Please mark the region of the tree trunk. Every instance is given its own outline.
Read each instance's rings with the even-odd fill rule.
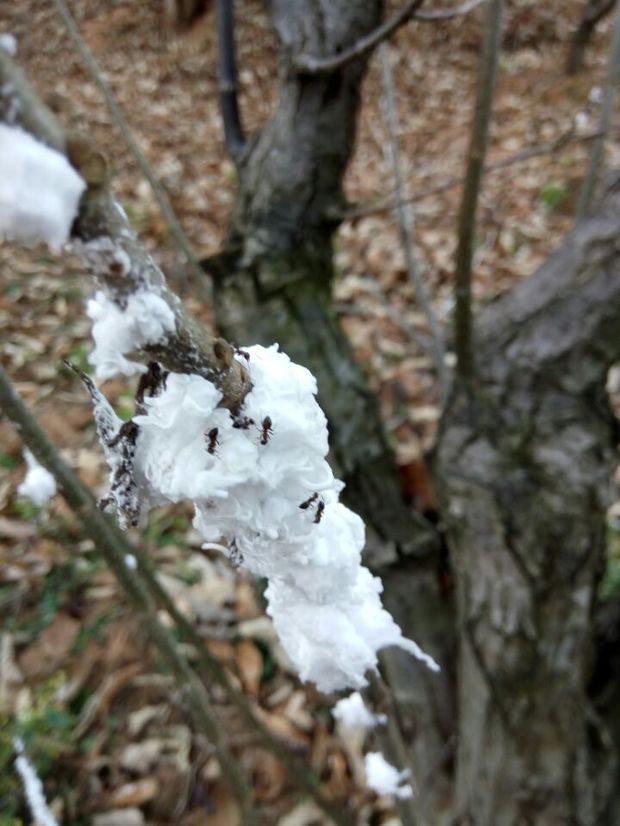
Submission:
[[[427,617],[445,615],[444,600],[438,589],[436,571],[437,532],[404,500],[393,456],[387,444],[377,404],[336,317],[331,294],[334,275],[332,240],[343,204],[342,179],[352,153],[360,101],[360,89],[368,58],[359,58],[334,71],[313,75],[298,72],[291,61],[294,55],[331,56],[347,48],[380,24],[381,0],[273,0],[271,11],[279,42],[280,97],[273,115],[239,164],[239,191],[223,252],[204,264],[213,277],[216,319],[224,335],[239,344],[253,340],[265,344],[275,341],[296,361],[308,367],[318,379],[319,400],[329,420],[331,460],[337,475],[345,481],[344,501],[365,520],[367,528],[366,562],[384,577],[386,604],[403,630],[443,663],[452,660],[453,625],[444,621],[433,628]],[[395,697],[399,722],[409,735],[416,731],[416,759],[427,768],[438,765],[427,795],[430,802],[438,790],[445,795],[440,759],[451,730],[452,709],[449,669],[429,682],[423,669],[396,650],[382,655],[383,670]],[[399,560],[422,570],[413,590],[398,566]],[[410,602],[414,589],[421,599]],[[271,415],[277,427],[277,413]]]
[[[457,822],[465,826],[600,826],[606,822],[615,760],[608,735],[587,694],[594,657],[594,610],[597,584],[604,564],[606,516],[616,462],[617,426],[605,393],[607,369],[620,357],[620,261],[617,238],[620,232],[620,189],[617,185],[599,216],[577,228],[538,273],[483,313],[478,324],[477,361],[480,366],[475,384],[458,386],[443,419],[436,456],[436,478],[457,577],[457,608],[459,635],[458,742],[456,789]]]
[[[585,50],[599,21],[613,9],[616,0],[586,0],[583,12],[578,26],[571,40],[566,65],[566,74],[573,75],[580,71],[583,66]]]
[[[375,566],[394,561],[399,554],[423,554],[435,545],[435,531],[404,502],[393,458],[386,441],[377,406],[337,320],[330,295],[334,273],[332,239],[338,223],[335,217],[343,205],[342,179],[352,152],[366,58],[354,59],[339,70],[311,76],[296,71],[291,58],[301,53],[319,56],[333,55],[345,49],[380,24],[381,0],[341,0],[337,2],[273,0],[271,12],[280,47],[280,95],[276,110],[240,165],[240,186],[223,253],[204,264],[213,277],[216,317],[224,335],[239,343],[276,341],[295,360],[307,366],[317,377],[320,401],[330,423],[330,443],[335,470],[346,483],[344,500],[364,518],[370,530],[371,563]]]

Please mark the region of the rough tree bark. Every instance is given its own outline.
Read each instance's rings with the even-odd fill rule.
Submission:
[[[594,655],[593,615],[597,584],[604,564],[605,520],[617,458],[618,427],[606,397],[606,371],[620,356],[620,185],[615,186],[597,217],[577,227],[538,273],[480,315],[476,345],[479,368],[476,384],[460,382],[443,417],[436,458],[436,478],[456,572],[459,639],[458,742],[455,807],[458,824],[476,826],[561,826],[599,826],[607,822],[612,780],[617,764],[606,731],[587,695]]]
[[[352,152],[366,57],[356,58],[337,70],[313,75],[296,70],[293,59],[302,52],[323,57],[339,53],[376,28],[381,18],[381,0],[294,1],[273,0],[271,14],[279,46],[280,97],[274,113],[241,162],[238,197],[222,254],[204,264],[214,278],[216,317],[223,334],[236,341],[278,342],[291,357],[309,367],[318,378],[320,401],[330,421],[330,441],[337,472],[346,481],[346,502],[363,516],[378,541],[373,542],[375,563],[396,559],[395,551],[421,553],[433,545],[434,533],[403,501],[393,458],[385,440],[376,402],[336,320],[330,293],[334,274],[332,240],[343,204],[342,178]]]
[[[332,425],[331,439],[337,471],[346,479],[350,503],[373,527],[378,547],[398,547],[402,556],[385,555],[386,603],[402,625],[446,666],[440,681],[429,680],[414,663],[390,659],[387,666],[419,791],[419,826],[556,826],[611,826],[612,772],[616,755],[587,691],[595,653],[593,616],[596,586],[604,556],[604,519],[615,462],[616,427],[605,397],[605,373],[619,351],[620,278],[614,237],[620,229],[620,195],[615,193],[603,212],[575,232],[538,275],[482,315],[478,340],[479,384],[459,384],[444,415],[436,459],[436,477],[457,577],[457,616],[448,593],[438,587],[435,557],[419,553],[431,545],[403,506],[377,412],[335,318],[330,298],[333,270],[331,242],[342,201],[341,180],[351,153],[365,57],[329,72],[310,74],[295,69],[295,54],[329,56],[346,49],[378,25],[380,10],[377,0],[290,2],[273,0],[272,15],[280,47],[280,98],[275,112],[240,164],[240,190],[223,253],[207,265],[214,278],[217,318],[227,336],[236,340],[276,341],[318,376],[322,403]],[[458,676],[450,665],[455,629],[459,632]],[[452,689],[458,677],[458,703],[454,709]]]

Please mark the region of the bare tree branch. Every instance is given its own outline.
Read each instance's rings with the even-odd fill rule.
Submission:
[[[175,641],[157,618],[157,603],[167,611],[183,637],[194,645],[202,672],[206,679],[219,685],[229,701],[239,709],[245,721],[264,746],[282,760],[291,783],[303,793],[309,795],[338,826],[352,826],[352,820],[347,814],[323,797],[314,778],[305,765],[302,758],[293,754],[279,742],[255,715],[244,696],[236,689],[219,661],[209,652],[202,639],[187,619],[179,612],[170,596],[156,579],[151,565],[142,551],[128,542],[125,536],[111,519],[99,510],[92,495],[61,457],[17,394],[4,370],[0,365],[0,408],[17,427],[24,442],[37,459],[54,477],[62,494],[83,525],[86,534],[93,539],[133,605],[144,618],[146,632],[179,682],[197,727],[204,732],[215,722],[217,729],[209,728],[208,741],[222,749],[226,761],[226,733],[221,730],[217,718],[209,719],[213,714],[205,688],[179,651]],[[238,793],[244,792],[238,781],[245,783],[233,758],[231,776],[223,762],[222,767],[228,781],[237,784]],[[132,570],[125,562],[128,555],[134,556],[138,563],[137,570]],[[248,813],[242,823],[255,824]],[[242,804],[249,810],[250,799]]]
[[[249,377],[244,367],[235,359],[232,346],[222,339],[214,337],[186,313],[177,297],[169,288],[162,272],[136,238],[122,209],[117,205],[109,192],[105,160],[89,140],[65,134],[51,113],[31,89],[24,75],[5,52],[0,51],[0,120],[21,126],[39,140],[67,154],[73,164],[86,180],[88,187],[82,199],[72,232],[77,242],[76,248],[83,256],[87,266],[95,277],[104,283],[112,298],[122,306],[131,294],[146,289],[154,289],[169,306],[175,318],[175,331],[158,342],[142,348],[149,360],[157,359],[170,370],[198,374],[214,382],[223,394],[222,405],[232,410],[237,408],[250,388]],[[119,253],[130,263],[126,269],[119,264]]]
[[[71,39],[76,47],[91,78],[100,91],[106,106],[118,128],[125,143],[143,175],[150,185],[163,217],[179,250],[193,273],[197,290],[205,300],[210,300],[206,285],[205,273],[192,249],[189,241],[173,210],[165,190],[153,171],[151,166],[134,138],[130,127],[95,59],[82,36],[65,0],[53,0]]]
[[[227,744],[227,733],[214,712],[206,690],[180,652],[178,646],[168,630],[159,621],[155,602],[142,581],[125,563],[126,555],[134,549],[127,543],[119,529],[98,508],[92,496],[69,467],[64,462],[13,388],[6,373],[0,365],[0,408],[17,427],[22,438],[34,456],[55,478],[64,497],[81,521],[86,532],[93,540],[143,620],[145,631],[177,681],[197,728],[214,748],[226,779],[243,813],[244,822],[258,826],[258,817],[253,807],[252,794]]]
[[[351,61],[364,55],[371,51],[382,41],[393,34],[399,28],[410,20],[415,12],[425,0],[410,0],[403,8],[365,37],[361,38],[349,48],[339,54],[328,57],[316,57],[302,54],[293,60],[294,67],[298,72],[306,74],[316,74],[334,71],[342,67]]]
[[[458,222],[458,241],[455,259],[455,337],[457,360],[457,373],[461,378],[472,379],[475,370],[472,328],[471,283],[477,207],[487,145],[491,113],[501,42],[501,26],[504,0],[488,0],[482,54],[479,68],[477,98],[466,167],[465,181]]]
[[[440,400],[445,404],[449,388],[449,381],[445,361],[445,348],[441,329],[432,306],[431,300],[414,253],[412,232],[413,218],[410,207],[404,203],[404,191],[398,132],[398,117],[396,105],[393,74],[390,62],[388,43],[383,43],[380,48],[385,92],[385,109],[388,128],[391,163],[395,181],[396,198],[400,235],[408,273],[417,297],[428,324],[431,336],[433,354],[440,390]]]
[[[413,18],[420,21],[426,21],[431,22],[452,19],[456,17],[463,16],[482,4],[486,0],[469,0],[460,6],[453,8],[425,11],[421,10],[414,13]]]
[[[590,214],[592,203],[604,158],[604,148],[611,126],[616,88],[620,82],[620,2],[617,2],[612,39],[608,63],[607,77],[604,89],[599,126],[599,135],[592,144],[588,167],[579,197],[576,214],[577,221],[583,220]]]
[[[298,72],[308,74],[316,74],[334,71],[342,67],[351,61],[368,53],[393,34],[402,26],[412,19],[429,22],[451,19],[465,14],[482,4],[485,0],[469,0],[459,7],[425,12],[418,10],[425,0],[411,0],[405,6],[372,32],[359,40],[346,50],[336,55],[325,57],[316,57],[303,54],[294,59],[293,65]]]
[[[484,166],[484,174],[493,173],[534,158],[558,152],[565,146],[574,143],[589,142],[599,137],[602,133],[598,131],[580,135],[576,134],[574,130],[570,130],[552,142],[541,145],[527,147],[515,154]],[[372,215],[393,211],[397,205],[397,201],[390,198],[389,200],[384,199],[375,203],[353,205],[348,209],[338,214],[340,220],[353,220]],[[461,187],[465,181],[464,176],[451,178],[440,184],[420,191],[414,195],[404,198],[402,204],[416,203],[454,188]],[[617,130],[610,130],[615,134]]]
[[[218,52],[218,84],[220,99],[220,106],[224,128],[226,146],[231,157],[238,166],[246,148],[246,141],[241,122],[238,104],[237,74],[236,67],[234,33],[234,0],[217,0],[216,9]]]

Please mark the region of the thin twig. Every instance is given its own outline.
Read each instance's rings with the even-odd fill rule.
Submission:
[[[427,11],[417,11],[413,16],[415,20],[432,22],[437,21],[453,19],[453,18],[463,16],[482,4],[486,0],[469,0],[460,6],[452,8]]]
[[[210,301],[211,297],[207,288],[207,277],[191,247],[190,243],[173,210],[167,195],[147,159],[134,138],[131,129],[116,100],[112,91],[87,44],[82,36],[65,0],[53,0],[69,35],[74,43],[91,78],[100,91],[107,107],[127,147],[134,158],[141,172],[150,185],[163,217],[178,248],[194,275],[197,289],[204,300]]]
[[[616,88],[620,80],[620,2],[617,2],[614,23],[608,66],[606,83],[604,88],[599,127],[599,135],[592,145],[587,171],[580,194],[576,214],[576,220],[580,221],[589,216],[597,183],[599,179],[603,162],[605,142],[610,131]]]
[[[398,705],[393,692],[380,673],[369,674],[369,685],[364,693],[374,711],[380,710],[385,714],[387,727],[386,736],[388,748],[391,748],[391,756],[399,768],[407,768],[414,777],[414,774],[410,751],[407,747],[403,738],[399,720]],[[417,795],[414,790],[414,797],[397,800],[397,805],[403,826],[420,826],[420,815]]]
[[[246,141],[241,122],[238,103],[237,75],[235,53],[234,28],[234,0],[217,0],[216,9],[218,53],[218,85],[220,100],[220,107],[224,129],[226,147],[233,160],[238,166],[243,157],[246,149]]]
[[[493,173],[534,158],[558,152],[566,146],[573,143],[590,142],[602,134],[599,130],[581,135],[571,129],[557,139],[545,145],[527,147],[515,154],[484,166],[484,174]],[[351,220],[392,211],[397,207],[397,203],[390,195],[390,200],[383,199],[375,203],[354,205],[337,216],[340,220]],[[420,191],[403,199],[404,204],[416,203],[463,185],[465,181],[464,175],[451,178],[440,184]]]
[[[259,824],[253,807],[252,794],[227,744],[227,733],[214,712],[205,688],[184,658],[170,633],[157,619],[157,608],[142,579],[125,564],[126,556],[134,551],[114,523],[99,510],[90,492],[65,463],[15,391],[6,373],[0,365],[0,408],[17,427],[23,440],[37,460],[54,476],[65,499],[81,521],[86,532],[93,540],[134,606],[142,618],[146,632],[178,682],[196,726],[213,746],[225,777],[242,811],[245,823]]]
[[[391,165],[394,176],[397,206],[396,211],[398,218],[401,242],[405,258],[408,274],[423,312],[427,320],[432,341],[433,356],[440,389],[440,398],[443,405],[446,401],[449,388],[449,380],[445,362],[445,349],[442,332],[433,308],[429,294],[414,253],[412,232],[413,218],[410,206],[404,203],[405,196],[398,135],[399,130],[392,68],[390,62],[388,43],[383,43],[380,48],[385,94],[385,112],[388,129]]]
[[[477,208],[488,138],[491,113],[501,42],[501,26],[504,1],[500,0],[488,0],[482,54],[479,69],[476,105],[472,127],[466,168],[465,181],[458,221],[458,239],[455,260],[455,346],[457,358],[457,374],[463,379],[472,379],[475,370],[472,326],[471,283]]]
[[[482,4],[485,0],[469,0],[458,7],[425,12],[418,10],[425,0],[412,0],[381,25],[367,35],[361,38],[346,50],[330,57],[317,57],[303,54],[294,59],[294,66],[299,72],[307,74],[316,74],[334,71],[341,68],[349,62],[370,52],[410,20],[414,19],[424,22],[432,22],[451,19],[465,14]]]
[[[134,606],[144,616],[146,631],[184,688],[193,714],[201,716],[196,725],[206,727],[204,704],[210,702],[203,685],[176,649],[174,640],[158,621],[156,614],[157,603],[167,611],[182,637],[193,644],[204,676],[221,687],[228,701],[236,706],[264,746],[282,760],[291,783],[303,793],[309,795],[337,826],[351,826],[352,819],[343,811],[322,796],[317,781],[300,759],[283,746],[253,713],[245,697],[236,689],[220,663],[208,650],[199,634],[178,610],[170,596],[157,580],[150,564],[143,552],[128,542],[124,535],[110,519],[98,509],[92,495],[64,462],[16,393],[4,371],[0,365],[0,407],[18,427],[22,438],[38,461],[55,477],[60,491],[83,524],[86,533],[93,539]],[[130,556],[134,556],[139,565],[135,571],[128,567],[125,560]]]
[[[371,51],[382,41],[393,34],[399,28],[409,21],[425,0],[409,0],[406,5],[381,25],[367,35],[361,38],[346,50],[330,57],[317,57],[303,54],[294,59],[294,67],[298,72],[306,74],[316,74],[334,71],[341,68],[351,61],[364,55]]]

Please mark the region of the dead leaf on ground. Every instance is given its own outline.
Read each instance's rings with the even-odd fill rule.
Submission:
[[[242,640],[235,647],[236,660],[240,675],[243,685],[247,692],[254,696],[258,695],[263,668],[263,658],[261,653],[257,646],[250,640]]]
[[[80,629],[80,623],[65,613],[59,613],[49,627],[44,630],[40,637],[23,652],[18,659],[19,665],[27,680],[32,681],[43,679],[58,671],[68,657],[75,642]]]
[[[114,808],[140,807],[154,799],[157,794],[158,788],[158,782],[153,778],[145,778],[134,782],[125,784],[111,793],[109,800],[109,805]]]

